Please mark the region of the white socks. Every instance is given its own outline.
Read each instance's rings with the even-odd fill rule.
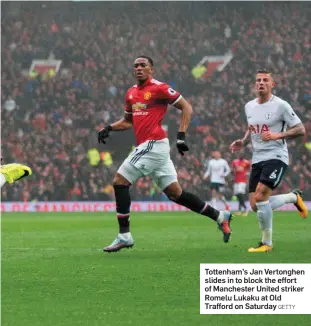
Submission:
[[[1,172],[0,174],[0,188],[2,188],[2,187],[6,182],[6,180],[3,174]]]
[[[119,237],[120,237],[125,240],[130,240],[128,239],[132,238],[131,233],[129,232],[125,232],[127,233],[119,233]]]
[[[267,245],[272,246],[272,226],[271,228],[262,230],[262,243]]]
[[[224,221],[224,213],[225,212],[221,211],[220,210],[219,215],[217,219],[217,223],[220,224]]]
[[[293,193],[291,191],[291,193],[279,195],[273,196],[271,196],[269,200],[271,207],[273,210],[278,208],[286,204],[293,203],[291,204],[295,204],[297,201],[297,196]]]
[[[269,201],[264,201],[266,202],[260,202],[256,203],[257,209],[257,215],[259,223],[260,228],[262,231],[262,243],[267,245],[272,246],[272,221],[273,213]]]

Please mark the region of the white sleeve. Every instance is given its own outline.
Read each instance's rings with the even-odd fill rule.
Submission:
[[[282,117],[283,119],[290,128],[300,123],[301,123],[301,121],[299,117],[296,114],[291,106],[288,102],[284,101],[282,105]]]
[[[229,166],[227,161],[225,160],[224,159],[225,166],[224,177],[225,177],[229,175],[231,171],[231,168]]]

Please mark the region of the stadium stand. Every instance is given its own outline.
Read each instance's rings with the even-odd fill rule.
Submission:
[[[134,135],[128,130],[125,137],[119,133],[108,139],[106,146],[97,144],[97,132],[104,124],[111,123],[123,116],[124,98],[127,88],[135,83],[132,72],[133,59],[142,54],[151,56],[155,63],[156,78],[167,82],[183,94],[193,105],[194,113],[188,136],[191,152],[182,158],[172,145],[172,159],[176,166],[182,186],[208,200],[210,188],[202,179],[204,164],[214,149],[219,149],[230,163],[235,157],[229,151],[229,143],[243,135],[247,128],[244,116],[244,104],[254,97],[253,84],[255,71],[261,67],[273,70],[276,83],[275,94],[289,101],[302,119],[307,129],[307,137],[288,142],[290,154],[291,168],[278,191],[282,192],[298,187],[304,190],[307,199],[311,200],[311,39],[310,6],[306,3],[277,2],[247,3],[195,2],[187,3],[159,2],[100,3],[31,3],[13,3],[2,9],[2,99],[2,117],[1,121],[2,153],[5,162],[22,162],[32,167],[34,175],[26,181],[2,188],[2,200],[113,200],[112,178],[119,165],[134,145]],[[166,200],[148,177],[139,181],[132,191],[134,200]],[[180,114],[171,107],[164,121],[171,143],[174,144]],[[228,54],[233,57],[221,72],[215,66],[200,62],[206,56],[224,56]],[[231,195],[233,177],[228,178],[228,195]],[[248,144],[244,157],[251,158],[251,148]],[[58,71],[56,67],[58,59],[62,62]],[[46,60],[41,65],[34,60]]]

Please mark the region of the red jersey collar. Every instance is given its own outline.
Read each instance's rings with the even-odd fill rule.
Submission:
[[[151,77],[147,79],[144,83],[140,85],[141,84],[137,83],[137,87],[140,88],[142,88],[147,85],[151,83],[151,80],[154,78],[152,77]]]

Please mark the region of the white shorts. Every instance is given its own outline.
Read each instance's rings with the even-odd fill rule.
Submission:
[[[235,183],[234,186],[234,195],[241,194],[245,194],[246,192],[246,183]]]
[[[162,190],[164,189],[172,183],[177,181],[177,173],[170,157],[170,148],[168,139],[166,138],[161,140],[152,140],[144,142],[135,148],[125,160],[118,170],[117,172],[123,176],[133,185],[139,178],[146,176],[150,176]]]

